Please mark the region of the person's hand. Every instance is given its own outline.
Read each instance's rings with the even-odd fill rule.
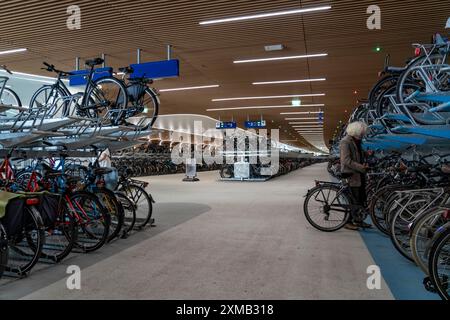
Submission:
[[[370,168],[369,164],[365,163],[364,162],[364,167],[366,170]]]
[[[374,151],[372,150],[368,150],[367,153],[368,156],[372,156],[374,153]]]

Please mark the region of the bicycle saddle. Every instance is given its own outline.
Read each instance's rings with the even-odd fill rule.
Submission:
[[[97,175],[105,175],[111,173],[113,170],[109,168],[94,168],[93,171],[94,174]]]
[[[126,66],[128,67],[122,67],[118,69],[121,73],[122,72],[126,74],[129,74],[134,72],[134,69],[132,67]]]
[[[394,67],[390,66],[386,67],[386,69],[387,74],[388,73],[395,74],[400,74],[404,72],[407,68],[405,67]]]
[[[58,177],[63,175],[64,174],[60,171],[52,169],[51,167],[46,164],[43,163],[42,166],[43,171],[45,176],[49,178],[53,178]]]
[[[90,67],[97,66],[95,65],[100,65],[104,63],[104,60],[101,58],[94,58],[96,59],[87,60],[85,61],[85,65],[89,66]]]

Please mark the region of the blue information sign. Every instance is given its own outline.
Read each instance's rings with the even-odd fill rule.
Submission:
[[[237,128],[237,126],[236,122],[217,122],[216,125],[216,129],[233,129]]]
[[[266,121],[264,120],[261,120],[257,121],[246,121],[245,123],[245,127],[249,129],[266,128]]]

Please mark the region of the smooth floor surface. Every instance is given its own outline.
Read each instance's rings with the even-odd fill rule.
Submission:
[[[333,233],[322,233],[309,226],[302,212],[303,197],[315,179],[329,180],[325,163],[297,170],[287,175],[263,183],[220,182],[216,172],[199,173],[200,182],[182,182],[183,175],[162,176],[146,178],[150,183],[149,189],[157,202],[154,209],[156,226],[117,241],[104,248],[100,252],[86,255],[76,254],[60,265],[37,268],[28,278],[17,280],[0,280],[0,298],[5,299],[254,299],[392,299],[393,295],[385,281],[381,279],[381,289],[369,290],[367,286],[367,268],[375,263],[359,232],[343,230]],[[81,269],[81,290],[68,290],[66,268],[70,265],[79,265]]]

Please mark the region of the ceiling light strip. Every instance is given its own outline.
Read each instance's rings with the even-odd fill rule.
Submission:
[[[289,15],[296,14],[300,14],[312,12],[322,11],[331,9],[331,6],[321,6],[319,7],[305,8],[290,10],[282,11],[267,13],[257,14],[242,16],[225,18],[210,20],[202,21],[198,23],[201,25],[207,25],[238,21],[251,20],[272,17]]]
[[[258,109],[268,109],[287,108],[296,108],[291,105],[282,105],[278,106],[259,106],[239,107],[219,108],[213,108],[207,109],[205,110],[209,112],[216,111],[224,111],[239,110]],[[324,105],[309,104],[311,105],[303,105],[306,107],[319,107]]]
[[[218,85],[207,85],[203,86],[199,86],[189,87],[178,88],[164,89],[160,89],[157,91],[162,92],[168,92],[179,91],[192,90],[205,89],[212,88],[216,88],[221,87]]]
[[[251,84],[256,85],[263,85],[282,84],[300,83],[311,82],[315,82],[326,81],[326,79],[324,78],[320,78],[316,79],[312,79],[296,80],[275,81],[261,82],[254,82]]]
[[[233,61],[234,64],[251,63],[257,62],[278,61],[284,60],[301,59],[324,57],[328,56],[328,53],[321,53],[317,54],[299,55],[291,56],[287,56],[268,58],[261,58],[242,60],[237,60]]]
[[[213,102],[228,101],[246,100],[265,99],[279,99],[283,98],[304,97],[314,97],[325,96],[325,94],[324,93],[321,93],[317,94],[302,94],[290,95],[270,96],[266,96],[246,97],[226,98],[224,98],[212,99]]]
[[[21,48],[19,49],[15,49],[3,51],[0,51],[0,55],[5,55],[10,54],[24,52],[28,50],[25,48]]]
[[[324,112],[321,111],[306,111],[302,112],[285,112],[279,114],[281,115],[304,115],[319,114]]]

